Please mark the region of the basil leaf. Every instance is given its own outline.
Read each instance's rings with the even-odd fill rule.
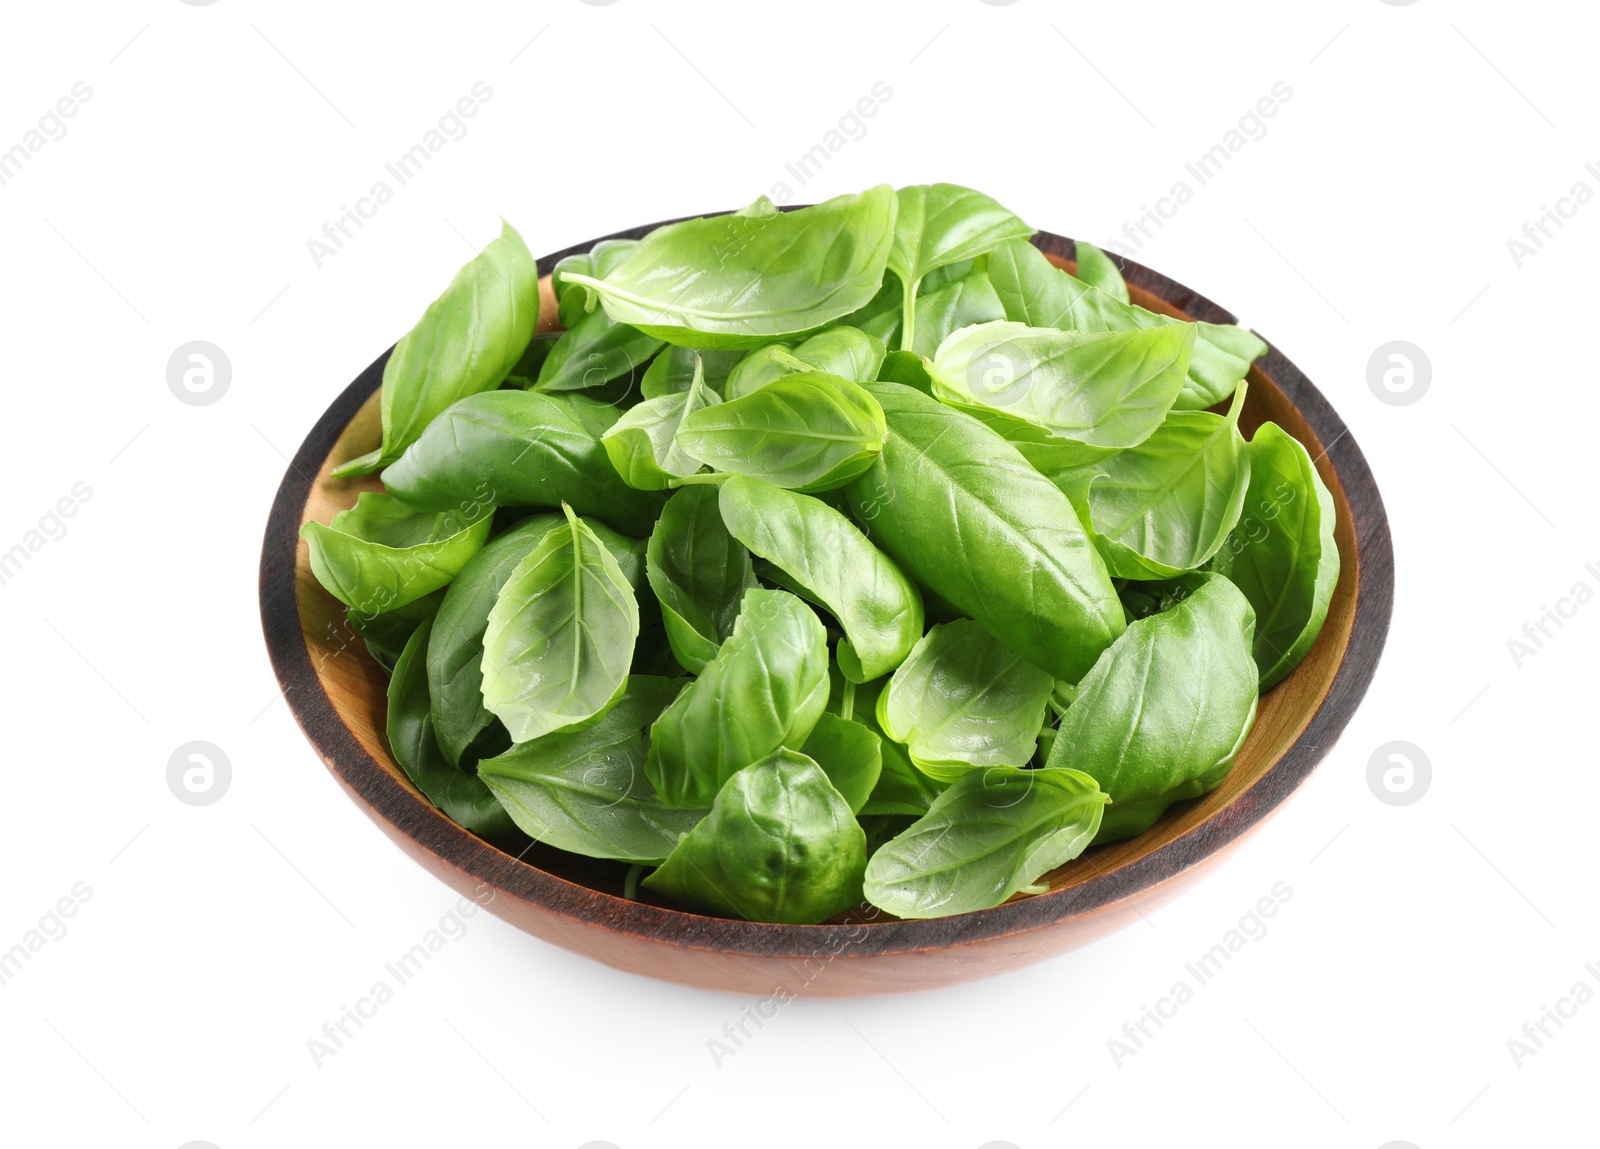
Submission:
[[[1034,462],[1028,447],[1061,441],[1060,453],[1084,461],[1143,443],[1161,426],[1185,382],[1195,332],[1188,325],[1115,332],[1081,332],[1029,327],[1013,322],[995,322],[959,330],[940,345],[929,367],[935,397],[980,419],[1004,434],[1018,422],[1030,425],[1018,433],[1018,448]],[[1072,453],[1070,444],[1080,444],[1091,449]],[[1028,434],[1034,427],[1046,434]]]
[[[663,490],[701,469],[701,463],[684,452],[677,439],[679,428],[689,415],[720,403],[718,396],[704,384],[702,371],[698,366],[688,391],[647,400],[628,410],[602,437],[602,443],[614,468],[628,485],[641,490]]]
[[[1038,736],[1055,681],[1049,674],[1011,652],[974,621],[959,620],[932,627],[890,679],[877,702],[877,721],[891,739],[906,745],[912,762],[927,774],[942,781],[954,781],[976,767],[1024,766],[1036,753]]]
[[[985,324],[1005,319],[1005,311],[986,273],[980,270],[918,297],[913,352],[919,356],[932,357],[942,343],[957,331],[975,325]]]
[[[524,742],[600,715],[619,697],[625,685],[641,622],[634,591],[616,560],[592,530],[564,506],[568,528],[551,531],[515,568],[490,613],[484,640],[483,689],[485,706],[502,720],[515,742]]]
[[[619,477],[593,427],[584,423],[596,406],[586,400],[582,408],[570,400],[528,392],[506,390],[471,396],[444,412],[382,477],[390,491],[422,507],[448,508],[476,498],[500,506],[557,506],[567,502],[582,515],[597,517],[628,534],[643,537],[661,508],[661,497],[632,489]]]
[[[882,762],[879,778],[869,798],[859,811],[860,815],[904,815],[919,816],[925,813],[942,788],[940,783],[913,765],[902,747],[884,737],[881,744]]]
[[[779,341],[764,345],[744,355],[729,374],[725,394],[727,398],[741,398],[782,377],[805,369],[794,357],[792,343]]]
[[[744,474],[802,492],[826,491],[844,485],[869,467],[881,449],[887,432],[881,405],[859,385],[829,374],[809,371],[787,375],[746,396],[694,412],[684,419],[677,438],[684,452],[720,471]]]
[[[501,384],[502,389],[529,389],[534,385],[540,371],[560,337],[561,332],[536,332],[521,356]]]
[[[863,816],[897,815],[920,816],[944,786],[913,766],[902,745],[889,738],[877,722],[876,703],[888,679],[860,684],[850,683],[841,673],[833,677],[827,714],[843,718],[862,726],[877,737],[880,750],[881,768],[871,794],[858,812]]]
[[[432,616],[439,607],[444,591],[436,591],[395,610],[367,613],[355,608],[346,608],[347,627],[358,635],[371,656],[386,671],[391,673],[408,640],[423,620]]]
[[[883,342],[853,327],[834,326],[792,347],[782,342],[770,344],[751,352],[739,362],[728,376],[726,394],[728,398],[741,398],[786,375],[805,370],[818,371],[856,382],[875,380],[885,354]]]
[[[709,810],[669,808],[657,799],[643,771],[648,727],[682,687],[683,681],[632,675],[619,701],[595,724],[582,730],[547,734],[479,764],[479,777],[523,832],[542,843],[585,856],[657,865],[671,854],[679,839],[705,817]]]
[[[755,554],[772,563],[836,618],[845,633],[838,652],[840,667],[852,681],[863,682],[882,676],[900,664],[922,636],[924,617],[921,596],[913,583],[841,513],[819,500],[784,490],[757,479],[736,475],[720,486],[719,510],[730,534]]]
[[[552,290],[558,301],[558,320],[564,328],[571,329],[587,309],[587,291],[568,283],[566,277],[568,273],[602,277],[614,270],[639,242],[632,239],[601,240],[588,252],[565,257],[557,263],[552,273]]]
[[[1306,448],[1276,424],[1263,423],[1249,443],[1250,479],[1241,518],[1210,567],[1229,578],[1251,603],[1257,619],[1252,651],[1260,672],[1260,689],[1264,692],[1292,671],[1309,651],[1324,623],[1341,564],[1334,534],[1337,513],[1331,494],[1318,475]]]
[[[1186,323],[1121,301],[1080,281],[1051,264],[1041,252],[1026,242],[1007,242],[990,254],[988,273],[1005,308],[1007,318],[1031,326],[1083,331],[1120,331]],[[1246,375],[1252,361],[1266,352],[1266,344],[1244,328],[1195,322],[1196,338],[1188,370],[1188,379],[1174,407],[1181,410],[1206,408],[1226,399]]]
[[[794,358],[809,368],[859,383],[874,380],[886,352],[883,342],[855,328],[836,325],[799,343],[793,351]]]
[[[658,793],[670,806],[706,805],[734,773],[781,748],[802,746],[825,706],[828,693],[828,659],[823,626],[809,607],[788,592],[754,589],[747,591],[734,631],[687,689],[667,709],[653,727],[646,769]]]
[[[717,794],[709,815],[682,840],[664,864],[644,880],[645,887],[698,908],[755,921],[797,924],[819,923],[860,903],[867,842],[848,805],[815,761],[789,750],[782,750],[734,774]]]
[[[718,493],[713,487],[697,486],[682,489],[672,496],[650,536],[647,553],[647,578],[660,604],[667,641],[679,663],[692,673],[700,673],[734,629],[746,591],[758,585],[750,555],[728,532],[718,509]]]
[[[483,703],[482,655],[489,616],[500,592],[524,557],[553,529],[565,522],[559,514],[534,515],[490,542],[469,560],[445,593],[434,621],[426,659],[426,674],[434,731],[439,748],[450,763],[459,765],[471,744],[496,720]]]
[[[386,735],[394,758],[422,794],[456,823],[484,838],[501,838],[513,832],[511,820],[481,780],[456,768],[443,756],[437,743],[431,716],[425,658],[434,621],[428,617],[416,628],[395,665],[388,689]]]
[[[939,183],[899,189],[893,245],[887,265],[899,278],[903,287],[901,349],[915,349],[916,301],[920,281],[935,269],[987,253],[1008,240],[1025,240],[1034,229],[987,195],[957,185]]]
[[[1240,518],[1250,479],[1250,455],[1237,426],[1246,388],[1241,383],[1227,417],[1199,411],[1174,411],[1145,442],[1093,465],[1083,477],[1060,476],[1114,576],[1145,580],[1169,578],[1202,566],[1216,554]]]
[[[348,606],[369,615],[394,611],[446,585],[485,542],[491,528],[493,505],[468,503],[462,511],[438,512],[420,510],[388,493],[362,492],[354,506],[334,515],[330,523],[306,522],[299,533],[307,540],[311,569],[323,587]]]
[[[932,384],[928,369],[928,360],[911,352],[898,350],[887,353],[879,372],[878,381],[898,383],[910,387],[927,395],[932,395]]]
[[[1085,241],[1076,241],[1077,280],[1098,290],[1124,304],[1128,304],[1130,300],[1128,288],[1120,269],[1114,260],[1100,249]]]
[[[556,392],[599,388],[644,366],[663,346],[662,341],[624,324],[616,323],[605,312],[597,310],[579,316],[555,343],[540,369],[533,389],[540,392]]]
[[[556,392],[545,395],[549,400],[564,410],[593,437],[598,439],[620,418],[624,409],[615,402],[608,402],[580,392]]]
[[[506,223],[501,235],[458,272],[445,292],[429,306],[415,327],[398,341],[385,366],[381,394],[382,446],[333,470],[334,478],[372,473],[399,458],[439,413],[464,397],[498,387],[522,355],[536,329],[538,310],[538,268],[518,233]]]
[[[975,619],[1006,646],[1060,679],[1077,680],[1125,626],[1125,618],[1104,564],[1061,491],[1032,468],[1005,440],[982,424],[906,387],[889,382],[864,385],[883,404],[890,432],[879,460],[846,491],[854,517],[866,527],[873,541],[922,585]]]
[[[695,375],[696,361],[700,361],[703,383],[720,396],[726,395],[726,386],[730,373],[746,354],[740,350],[703,350],[667,345],[650,363],[640,381],[640,395],[646,400],[688,391]]]
[[[1095,842],[1118,840],[1146,831],[1172,802],[1204,794],[1222,783],[1253,723],[1257,706],[1257,668],[1250,651],[1255,616],[1246,598],[1224,577],[1207,574],[1196,579],[1197,589],[1171,609],[1133,623],[1079,685],[1076,698],[1062,719],[1047,763],[1052,767],[1070,764],[1093,776],[1112,799]]]
[[[914,347],[889,352],[889,356],[904,356],[920,363],[923,356],[931,356],[943,339],[964,326],[1006,319],[1005,309],[986,274],[987,256],[938,268],[922,279],[915,304]],[[898,277],[886,274],[886,284],[893,289],[887,306],[858,321],[863,332],[887,345],[899,346],[902,325],[901,292]],[[900,380],[880,369],[878,378]]]
[[[777,338],[823,327],[865,304],[878,291],[893,237],[896,203],[893,189],[886,184],[857,195],[844,195],[802,210],[765,214],[737,214],[690,220],[661,227],[642,240],[617,267],[602,277],[568,272],[564,281],[591,289],[613,319],[671,343],[698,348],[756,347]]]
[[[935,799],[926,814],[874,854],[866,869],[864,894],[870,903],[903,919],[929,918],[990,908],[1082,853],[1098,831],[1107,798],[1091,776],[1076,770],[1001,767],[970,772]]]
[[[802,753],[820,766],[853,812],[858,813],[873,793],[881,774],[883,759],[883,743],[878,734],[859,723],[825,712],[818,719],[802,748]]]

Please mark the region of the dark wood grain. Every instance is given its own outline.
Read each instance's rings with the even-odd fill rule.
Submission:
[[[617,869],[535,846],[518,857],[463,830],[426,802],[389,756],[383,734],[385,676],[344,624],[342,607],[315,583],[298,533],[303,522],[329,518],[375,480],[333,481],[330,467],[377,444],[378,392],[387,351],[346,387],[311,431],[288,468],[268,518],[260,568],[261,607],[267,647],[290,709],[334,777],[396,843],[444,882],[536,936],[622,969],[693,985],[748,994],[865,995],[935,987],[1021,968],[1121,927],[1185,889],[1291,794],[1334,745],[1371,681],[1387,635],[1393,597],[1392,547],[1382,500],[1360,449],[1321,392],[1275,347],[1252,368],[1243,424],[1248,432],[1270,418],[1306,444],[1338,507],[1341,572],[1325,627],[1305,662],[1261,700],[1258,719],[1226,782],[1210,795],[1174,806],[1144,836],[1095,849],[1048,875],[1049,892],[976,913],[913,923],[859,913],[819,926],[785,926],[714,918],[621,898]],[[1138,264],[1119,259],[1135,302],[1162,313],[1226,323],[1234,317],[1208,299]],[[591,248],[591,241],[540,259],[543,329],[554,323],[547,276],[559,257]],[[1033,241],[1059,266],[1073,267],[1074,243],[1042,232]],[[615,233],[614,239],[639,237],[660,224]]]

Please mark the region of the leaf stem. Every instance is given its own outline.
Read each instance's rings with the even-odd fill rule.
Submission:
[[[1248,388],[1247,380],[1241,379],[1236,388],[1226,418],[1229,423],[1237,426]]]
[[[623,898],[629,901],[637,901],[638,883],[644,869],[644,864],[636,863],[630,866],[624,881]]]
[[[732,477],[732,472],[711,471],[698,473],[673,480],[673,485],[678,486],[707,485],[718,486]]]
[[[915,306],[919,281],[912,281],[905,286],[903,301],[902,324],[900,349],[908,351],[913,347],[915,319]]]
[[[795,372],[812,371],[817,369],[800,359],[789,351],[778,347],[769,353],[772,360],[790,368]]]

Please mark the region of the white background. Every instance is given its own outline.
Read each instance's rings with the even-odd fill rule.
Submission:
[[[1593,882],[1597,606],[1586,606],[1519,668],[1506,643],[1581,580],[1598,589],[1592,445],[1596,415],[1592,284],[1600,206],[1586,206],[1518,269],[1505,243],[1600,161],[1592,59],[1597,23],[1576,4],[1467,2],[933,3],[374,3],[125,1],[7,6],[0,42],[0,150],[16,142],[80,80],[94,95],[0,193],[5,352],[0,551],[17,542],[80,481],[93,496],[0,592],[7,688],[0,950],[18,941],[78,881],[93,895],[0,993],[0,1140],[31,1145],[616,1144],[1185,1144],[1442,1147],[1588,1143],[1600,1006],[1591,1002],[1518,1068],[1506,1044],[1600,960]],[[793,1003],[719,1069],[706,1048],[744,1001],[622,974],[541,943],[484,914],[320,1069],[306,1044],[448,909],[455,897],[391,845],[326,774],[277,695],[260,634],[255,584],[262,527],[288,457],[338,390],[409,325],[504,215],[539,254],[634,223],[741,204],[771,187],[880,80],[893,96],[793,199],[940,179],[981,187],[1043,229],[1111,240],[1280,80],[1293,99],[1136,257],[1236,311],[1303,367],[1352,427],[1387,499],[1399,574],[1390,643],[1367,701],[1312,780],[1209,879],[1145,923],[1026,972],[922,996]],[[494,95],[453,143],[320,270],[306,244],[481,79]],[[1106,1045],[1278,881],[1294,891],[1269,928],[1120,1068]],[[184,806],[166,787],[168,755],[196,738],[224,748],[234,781],[214,806]],[[226,350],[233,383],[213,406],[180,404],[165,382],[171,352],[199,338]],[[1423,747],[1434,773],[1421,801],[1393,808],[1368,789],[1368,757],[1394,738]],[[1368,389],[1368,357],[1396,338],[1426,351],[1433,383],[1418,403],[1394,407]]]

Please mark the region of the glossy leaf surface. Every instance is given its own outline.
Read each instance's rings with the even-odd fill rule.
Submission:
[[[1144,832],[1172,802],[1204,794],[1223,782],[1256,714],[1258,669],[1250,651],[1255,618],[1247,599],[1226,579],[1216,574],[1198,577],[1196,590],[1170,609],[1133,623],[1083,680],[1058,729],[1047,764],[1071,767],[1091,775],[1112,799],[1096,841],[1110,841]]]
[[[633,588],[613,556],[596,535],[567,508],[567,527],[549,532],[512,572],[489,615],[482,663],[484,705],[503,722],[515,742],[525,742],[602,714],[617,698],[625,685],[641,623]]]
[[[1071,769],[1021,769],[1011,767],[972,771],[939,795],[922,818],[875,853],[867,867],[864,892],[869,902],[903,919],[931,918],[991,908],[1083,852],[1098,832],[1107,799],[1090,775]]]
[[[818,923],[860,902],[866,840],[849,807],[817,763],[792,750],[781,750],[733,775],[717,795],[710,814],[686,836],[663,865],[643,881],[646,887],[698,908],[748,920],[800,924]]]

